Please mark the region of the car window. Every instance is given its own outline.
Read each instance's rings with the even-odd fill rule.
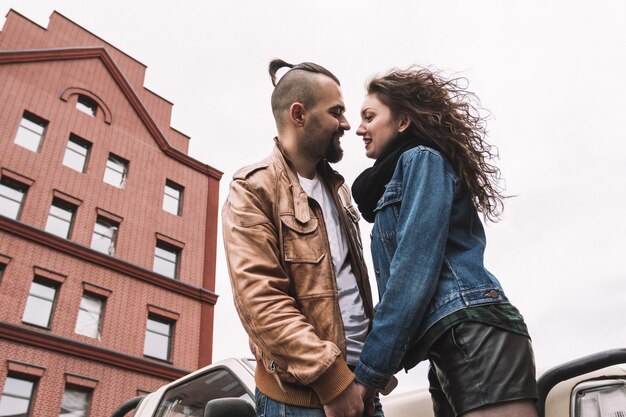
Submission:
[[[171,388],[165,393],[154,417],[202,417],[206,403],[211,400],[219,398],[233,397],[245,399],[253,403],[252,399],[244,387],[235,376],[225,369],[221,368],[212,370],[193,379]]]

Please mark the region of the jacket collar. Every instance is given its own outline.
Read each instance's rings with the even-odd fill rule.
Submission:
[[[293,197],[294,205],[295,217],[298,222],[305,224],[311,220],[310,207],[308,201],[308,196],[301,186],[296,171],[291,162],[288,158],[277,137],[274,138],[275,146],[273,155],[276,160],[282,167],[283,171],[286,175],[289,182]],[[336,172],[332,168],[324,158],[317,164],[317,171],[322,177],[322,178],[335,194],[337,189],[344,181],[343,177]]]

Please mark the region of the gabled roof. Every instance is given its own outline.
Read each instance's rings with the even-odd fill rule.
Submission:
[[[0,51],[0,65],[7,64],[27,63],[51,61],[91,59],[96,58],[100,60],[108,71],[154,139],[164,153],[179,162],[207,175],[219,180],[223,173],[216,169],[193,158],[171,146],[163,133],[149,113],[139,97],[105,48],[96,46],[96,47],[53,48],[49,49],[19,50]]]

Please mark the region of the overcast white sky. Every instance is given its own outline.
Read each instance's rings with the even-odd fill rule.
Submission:
[[[220,205],[224,201],[231,176],[237,168],[260,159],[270,152],[275,131],[269,103],[272,88],[267,71],[268,61],[277,56],[290,62],[313,61],[326,66],[341,79],[351,130],[343,137],[344,160],[335,166],[350,182],[372,162],[364,157],[362,141],[355,134],[366,78],[394,66],[428,65],[469,78],[470,87],[493,114],[489,127],[491,142],[499,147],[507,193],[516,196],[508,201],[502,222],[488,226],[487,265],[500,279],[510,299],[524,314],[533,338],[538,367],[543,368],[604,349],[626,347],[626,273],[624,263],[626,248],[626,131],[622,125],[626,108],[626,3],[622,1],[503,1],[499,0],[385,1],[368,0],[299,2],[284,0],[251,1],[75,0],[0,0],[0,24],[10,7],[45,27],[54,9],[148,66],[145,86],[175,104],[171,126],[191,136],[190,156],[225,172],[221,185]],[[217,294],[214,359],[249,355],[246,338],[232,304],[220,232],[217,259]],[[401,390],[427,385],[423,365],[401,379]],[[367,243],[370,227],[363,223],[363,238]]]

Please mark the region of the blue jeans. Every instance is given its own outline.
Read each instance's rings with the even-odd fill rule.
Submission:
[[[325,417],[324,409],[302,407],[290,405],[272,400],[256,389],[255,393],[256,411],[258,417]],[[375,412],[371,417],[384,417],[382,406],[377,395],[374,400],[375,404]]]

